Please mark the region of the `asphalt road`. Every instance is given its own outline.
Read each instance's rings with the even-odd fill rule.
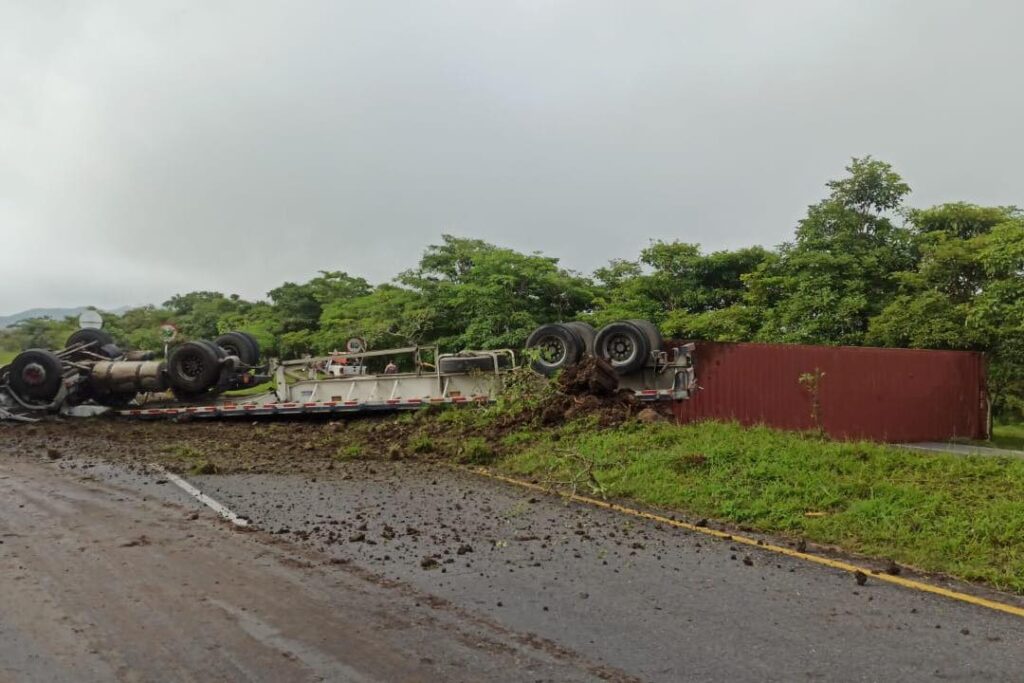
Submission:
[[[54,463],[29,458],[0,461],[0,595],[0,680],[508,680],[793,681],[1021,680],[1024,661],[1024,619],[869,579],[861,587],[850,574],[523,490],[444,468],[400,463],[355,463],[318,476],[232,475],[189,477],[193,484],[254,524],[260,531],[239,532],[163,477],[111,465],[62,459]]]

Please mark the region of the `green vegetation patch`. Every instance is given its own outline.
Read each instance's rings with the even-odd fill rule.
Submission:
[[[1024,424],[1020,423],[1014,424],[998,424],[994,425],[990,444],[984,444],[1000,448],[1024,451]]]

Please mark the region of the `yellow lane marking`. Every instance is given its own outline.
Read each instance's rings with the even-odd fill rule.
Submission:
[[[569,500],[622,513],[709,536],[731,541],[851,573],[860,572],[875,579],[918,591],[942,596],[951,599],[1024,618],[1024,607],[999,602],[923,582],[884,573],[875,573],[869,568],[862,567],[846,562],[811,554],[786,547],[762,542],[756,539],[696,525],[599,499],[549,489],[540,485],[495,473],[484,468],[460,468],[479,475],[520,487],[548,494],[555,493]]]

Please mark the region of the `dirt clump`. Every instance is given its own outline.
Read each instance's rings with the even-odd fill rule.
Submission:
[[[589,356],[576,365],[565,368],[555,381],[556,391],[531,411],[527,411],[516,420],[520,423],[535,421],[546,427],[554,426],[586,416],[596,416],[598,424],[603,427],[618,425],[634,415],[637,402],[636,396],[631,390],[619,388],[618,377],[613,367],[605,359]]]
[[[572,396],[614,397],[618,390],[618,377],[613,367],[604,359],[594,356],[587,356],[577,364],[563,370],[557,381],[561,393]]]
[[[636,417],[638,421],[649,424],[651,423],[668,421],[667,420],[666,416],[651,408],[645,408],[639,412]]]

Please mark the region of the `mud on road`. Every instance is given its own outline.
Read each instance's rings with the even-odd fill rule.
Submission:
[[[192,448],[219,474],[189,474],[189,481],[254,524],[262,537],[304,553],[311,571],[342,572],[446,612],[498,627],[515,657],[538,651],[563,663],[586,662],[581,675],[658,681],[693,680],[932,680],[1014,680],[1024,660],[1024,620],[867,579],[860,585],[851,575],[745,547],[500,484],[441,464],[434,455],[404,453],[396,461],[386,452],[370,460],[338,459],[335,438],[353,425],[310,422],[253,425],[249,423],[95,423],[53,424],[0,432],[0,453],[44,464],[49,471],[132,492],[146,499],[208,515],[192,498],[142,466],[154,459],[182,465],[193,461]],[[524,671],[510,676],[515,680],[534,680]],[[131,515],[137,499],[129,499],[124,515]],[[365,428],[395,430],[391,422]]]

